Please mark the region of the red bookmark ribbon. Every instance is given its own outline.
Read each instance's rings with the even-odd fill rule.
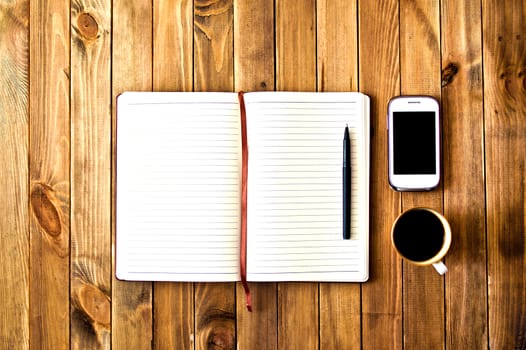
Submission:
[[[247,260],[246,262],[247,254],[247,189],[248,167],[248,149],[246,117],[246,112],[243,94],[245,94],[241,91],[237,93],[240,107],[241,136],[242,152],[241,187],[241,224],[240,255],[240,268],[241,282],[245,292],[247,310],[252,312],[252,306],[250,290],[248,285],[246,273],[247,269]]]

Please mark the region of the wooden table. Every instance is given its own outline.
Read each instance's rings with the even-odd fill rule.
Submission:
[[[317,349],[526,349],[526,3],[522,0],[349,0],[120,0],[71,0],[0,0],[0,235],[0,348],[5,349],[109,349]],[[362,91],[372,97],[370,280],[364,284],[312,283],[264,283],[251,285],[256,311],[247,313],[240,283],[129,283],[114,279],[113,151],[116,95],[125,90],[218,91],[257,90]],[[438,189],[428,193],[397,193],[387,183],[386,108],[389,98],[402,94],[428,94],[441,100],[443,123],[443,179]],[[412,206],[428,206],[443,212],[453,227],[453,244],[446,260],[450,270],[443,278],[430,268],[416,267],[401,261],[390,245],[389,228],[398,213]]]

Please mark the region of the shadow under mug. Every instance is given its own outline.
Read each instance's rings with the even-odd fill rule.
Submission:
[[[437,272],[442,275],[447,272],[447,266],[441,261],[448,251],[451,244],[451,229],[449,224],[443,215],[432,209],[428,208],[412,208],[400,214],[393,223],[391,230],[391,241],[398,254],[411,263],[417,265],[422,266],[433,265]]]

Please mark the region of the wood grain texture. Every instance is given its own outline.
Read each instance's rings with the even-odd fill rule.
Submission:
[[[358,21],[356,1],[333,1],[326,0],[317,2],[317,78],[318,91],[358,91],[358,34],[357,25]],[[361,286],[355,283],[321,283],[319,291],[319,325],[320,349],[361,349]],[[341,19],[336,21],[335,17]]]
[[[526,174],[526,153],[522,151],[526,148],[526,4],[520,0],[503,2],[485,0],[482,7],[484,48],[483,53],[484,79],[484,99],[487,213],[489,345],[493,349],[526,349]]]
[[[242,91],[273,90],[275,78],[274,71],[274,6],[273,1],[265,0],[252,1],[234,0],[234,55],[235,91]],[[236,290],[237,348],[242,349],[277,349],[277,283],[250,283],[253,308],[253,313],[247,311],[245,294],[242,285],[238,282]],[[255,7],[259,11],[254,11]]]
[[[486,242],[485,211],[481,203],[485,203],[484,186],[484,176],[482,62],[481,21],[480,1],[441,1],[442,51],[442,108],[444,141],[443,148],[443,162],[444,214],[448,218],[453,234],[453,242],[446,259],[449,270],[446,276],[446,348],[482,349],[488,347],[487,317]]]
[[[69,349],[69,288],[63,288],[69,284],[70,271],[69,267],[70,203],[70,128],[69,99],[70,85],[69,74],[70,46],[69,21],[70,7],[68,1],[60,2],[43,0],[32,2],[30,21],[31,34],[30,39],[30,97],[30,137],[29,154],[30,188],[29,202],[32,214],[30,218],[30,318],[30,343],[33,347],[43,349]]]
[[[0,344],[7,348],[18,349],[29,349],[29,266],[28,183],[28,95],[29,54],[28,39],[29,10],[27,1],[0,1],[0,87],[0,158],[1,166],[0,175],[0,192],[2,196],[0,203],[0,231],[2,239],[0,250],[0,310]]]
[[[113,107],[112,150],[116,151],[116,96],[125,91],[152,91],[152,5],[150,0],[113,1],[112,44],[112,103]],[[112,347],[118,349],[145,349],[150,348],[153,341],[152,326],[153,322],[152,297],[152,282],[130,282],[120,281],[113,277],[112,284],[112,321],[111,325]],[[115,180],[112,185],[112,198],[115,198]],[[114,176],[116,164],[114,157],[112,165]],[[115,227],[112,228],[114,240]],[[116,206],[112,206],[113,214]]]
[[[276,86],[278,90],[316,91],[316,85],[316,14],[314,1],[278,0],[276,4]],[[319,341],[318,329],[319,325],[319,311],[318,306],[319,298],[318,283],[278,283],[278,304],[277,308],[278,324],[278,349],[317,349]]]
[[[317,91],[358,91],[358,23],[357,0],[348,1],[342,0],[322,0],[317,2],[316,8],[317,42]]]
[[[278,349],[318,349],[319,336],[318,332],[319,326],[318,291],[318,284],[314,283],[286,282],[278,283],[278,303],[277,307],[278,325]]]
[[[110,69],[111,55],[110,51],[111,33],[111,7],[109,1],[73,0],[71,6],[71,178],[71,347],[75,349],[108,349],[111,345],[111,169],[111,76]]]
[[[158,350],[163,349],[194,349],[195,328],[194,323],[194,289],[192,283],[168,283],[156,282],[154,286],[154,349]]]
[[[232,91],[233,85],[233,33],[232,29],[233,25],[233,0],[194,0],[194,86],[196,91]]]
[[[390,189],[387,180],[387,139],[386,126],[387,104],[389,100],[400,92],[398,2],[394,1],[380,2],[371,0],[358,2],[359,24],[359,85],[361,91],[371,96],[371,129],[370,238],[370,280],[362,285],[362,349],[402,349],[402,276],[401,263],[390,243],[389,236],[391,225],[400,211],[400,195]]]
[[[440,16],[439,1],[401,0],[400,5],[400,59],[401,95],[430,95],[440,101],[440,83],[441,79],[440,60]],[[444,277],[440,276],[432,267],[420,267],[403,261],[403,313],[404,349],[441,349],[444,345]],[[429,207],[443,213],[443,198],[442,183],[438,188],[430,192],[407,192],[402,194],[402,211],[415,207]]]
[[[274,4],[272,0],[256,0],[248,2],[241,0],[234,0],[234,53],[235,87],[236,91],[242,90],[247,91],[273,90],[275,77],[274,70],[275,65],[274,32]]]
[[[154,0],[153,7],[153,86],[155,91],[192,91],[193,85],[193,2],[188,0]],[[194,349],[194,288],[192,283],[154,283],[154,348],[158,350],[163,349]]]
[[[0,192],[3,196],[0,205],[0,349],[107,349],[111,348],[182,349],[310,349],[398,349],[402,348],[493,349],[526,349],[526,155],[526,84],[526,4],[520,0],[427,0],[252,0],[65,0],[0,0]],[[357,89],[371,96],[371,136],[370,280],[362,285],[329,283],[251,283],[255,312],[247,313],[241,285],[230,283],[142,283],[125,283],[112,278],[112,169],[114,98],[122,89],[151,90],[206,91],[261,90],[347,91]],[[443,182],[434,192],[402,195],[388,188],[387,176],[386,106],[390,98],[401,93],[430,94],[442,100],[443,132]],[[394,218],[402,209],[420,204],[442,209],[453,228],[453,245],[445,260],[450,270],[443,279],[430,268],[418,268],[402,263],[389,243],[389,231]]]
[[[233,0],[194,0],[194,87],[196,91],[233,91],[234,86],[233,63]],[[236,306],[235,283],[196,283],[194,303],[195,311],[195,349],[236,349],[236,333],[235,310]]]
[[[242,284],[238,282],[237,287],[237,305],[236,309],[237,313],[237,341],[238,349],[249,349],[253,348],[262,349],[278,349],[278,333],[279,331],[277,321],[277,283],[249,283],[251,293],[253,312],[248,312],[246,306],[245,293]]]
[[[193,34],[194,30],[193,23],[193,4],[192,0],[153,0],[153,83],[155,91],[192,91],[193,87]]]
[[[197,283],[195,290],[195,349],[205,349],[214,350],[225,349],[232,350],[236,349],[236,333],[235,320],[236,320],[234,295],[235,291],[235,283]]]
[[[282,91],[316,91],[316,24],[315,1],[311,0],[276,0],[275,8],[276,24],[276,89]]]
[[[440,73],[440,12],[438,0],[400,0],[400,56],[401,90],[401,94],[413,94],[417,93],[431,95],[440,101],[440,85],[437,85],[441,78]],[[418,192],[417,197],[422,194]]]
[[[320,344],[320,349],[361,349],[361,291],[360,284],[346,283],[320,283],[319,307],[320,321],[319,330]]]

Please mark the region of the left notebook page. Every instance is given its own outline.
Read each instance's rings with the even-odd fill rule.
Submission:
[[[241,157],[239,104],[235,93],[170,93],[125,92],[117,100],[116,235],[116,277],[125,280],[161,281],[239,281],[240,166]]]

